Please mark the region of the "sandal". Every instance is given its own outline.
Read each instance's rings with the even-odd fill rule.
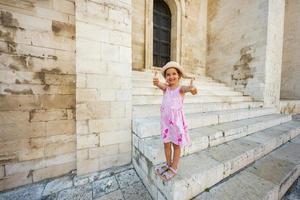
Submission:
[[[166,171],[169,169],[169,165],[166,163],[162,164],[164,165],[156,166],[155,169],[155,174],[160,176],[161,175]]]
[[[169,167],[169,169],[164,172],[160,177],[165,181],[168,181],[172,178],[177,174],[177,170],[176,170],[171,167]]]

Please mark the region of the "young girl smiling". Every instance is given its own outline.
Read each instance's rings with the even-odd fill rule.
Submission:
[[[189,144],[190,140],[189,136],[187,132],[187,125],[185,117],[183,110],[183,102],[185,93],[189,92],[194,95],[197,93],[197,89],[192,85],[192,78],[190,86],[180,86],[180,79],[186,77],[182,67],[176,62],[170,61],[162,68],[161,72],[167,83],[161,83],[156,76],[153,79],[153,84],[159,88],[164,92],[163,98],[160,110],[161,110],[161,117],[160,121],[161,127],[161,136],[164,143],[164,149],[165,153],[166,161],[163,165],[156,167],[155,171],[163,180],[168,181],[177,174],[177,170],[180,157],[181,149],[185,146]],[[173,156],[171,149],[173,146]]]

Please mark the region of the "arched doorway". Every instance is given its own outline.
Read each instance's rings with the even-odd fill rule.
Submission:
[[[153,17],[153,65],[157,67],[161,67],[170,60],[171,54],[170,56],[171,48],[171,12],[167,4],[162,0],[155,0],[154,2]]]

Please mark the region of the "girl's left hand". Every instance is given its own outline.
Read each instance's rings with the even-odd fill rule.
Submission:
[[[197,88],[193,86],[193,80],[196,78],[192,78],[190,83],[189,90],[193,96],[194,95],[197,94]]]
[[[193,87],[195,86],[190,86],[190,90],[191,94],[195,95],[196,93],[197,95],[197,88]]]

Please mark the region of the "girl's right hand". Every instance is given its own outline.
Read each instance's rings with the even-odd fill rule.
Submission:
[[[155,71],[155,75],[153,79],[153,84],[154,86],[158,86],[159,82],[159,79],[157,77],[157,71]]]

